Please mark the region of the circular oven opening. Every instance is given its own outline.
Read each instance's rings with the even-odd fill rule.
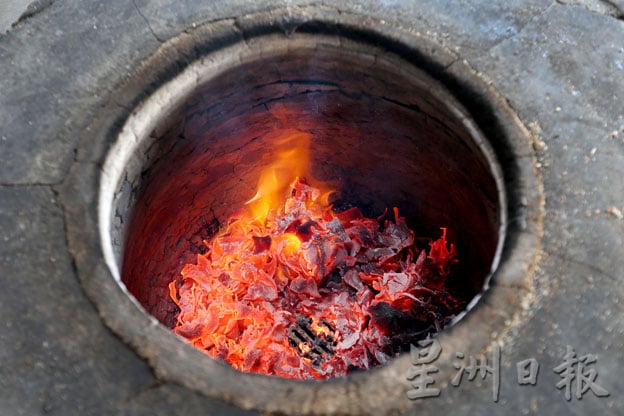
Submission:
[[[265,35],[216,50],[182,70],[145,99],[128,118],[108,154],[101,173],[98,213],[102,252],[109,271],[127,297],[169,329],[175,327],[179,309],[171,290],[178,287],[183,269],[211,249],[208,243],[257,192],[258,179],[275,160],[285,136],[304,137],[310,166],[308,181],[333,185],[330,200],[338,213],[357,207],[365,217],[374,218],[396,207],[424,251],[431,253],[431,243],[444,235],[449,249],[454,244],[456,253],[443,287],[462,307],[435,321],[435,331],[458,321],[480,299],[500,261],[507,223],[507,205],[503,175],[492,148],[464,107],[441,83],[397,54],[371,44],[328,35],[297,33],[290,36]],[[127,337],[153,364],[162,376],[248,408],[284,409],[272,395],[299,397],[305,393],[306,384],[242,374],[189,351],[182,341],[157,330],[164,350],[175,351],[180,357],[197,359],[206,369],[192,363],[184,364],[186,375],[176,372],[177,356],[164,357],[154,353],[155,344],[143,345],[140,335]],[[404,337],[402,346],[384,357],[401,365],[384,365],[380,383],[368,383],[362,377],[376,371],[356,372],[343,382],[337,379],[313,387],[328,393],[351,389],[349,380],[357,380],[358,389],[391,385],[382,380],[397,379],[397,372],[404,371],[405,360],[390,359],[433,331],[428,327]],[[303,407],[325,409],[302,398],[305,406],[289,400],[288,411],[307,412]],[[240,386],[255,386],[251,398],[233,393]],[[327,410],[340,404],[328,395]],[[116,317],[114,327],[125,327]]]
[[[216,249],[208,243],[225,228],[256,193],[259,179],[285,152],[306,152],[308,166],[305,181],[331,185],[334,192],[328,197],[337,214],[356,206],[365,218],[377,218],[396,207],[414,236],[414,243],[431,263],[432,245],[446,229],[446,249],[456,246],[456,259],[447,262],[448,275],[432,277],[445,279],[442,298],[406,287],[404,297],[394,296],[395,303],[364,300],[351,284],[342,287],[352,300],[327,306],[333,309],[357,302],[367,322],[377,320],[385,337],[392,337],[394,344],[378,352],[369,346],[362,354],[381,356],[352,362],[364,362],[364,369],[380,363],[453,320],[483,291],[496,261],[504,229],[505,204],[499,168],[485,139],[458,103],[438,82],[395,56],[355,44],[350,47],[338,46],[318,37],[237,46],[223,53],[220,62],[205,62],[191,77],[182,75],[172,82],[165,100],[141,113],[154,126],[144,138],[131,131],[121,132],[120,144],[135,145],[122,169],[114,206],[113,245],[123,284],[148,312],[169,328],[175,328],[181,308],[196,308],[200,305],[173,301],[183,295],[183,267],[198,263],[198,257]],[[321,299],[338,290],[347,268],[335,261],[311,290],[299,295],[301,301],[318,289]],[[200,331],[217,331],[206,315],[193,317],[177,332],[196,340]],[[382,277],[368,288],[374,297],[384,286],[403,283],[388,279],[388,273],[404,271],[395,264],[371,272]],[[320,341],[340,345],[349,329],[338,330],[336,313],[326,327],[332,336],[323,340],[313,330],[311,344]],[[311,331],[298,312],[298,332],[289,329],[290,341],[306,343],[305,335]],[[194,280],[193,296],[205,296],[200,302],[227,302],[213,297],[213,292],[198,293],[209,281]],[[451,306],[412,310],[428,302],[455,302]],[[332,345],[320,345],[317,360],[334,353]],[[400,232],[367,236],[375,240],[404,237]],[[418,302],[398,310],[391,305],[404,303],[416,294]],[[405,261],[400,258],[373,257],[369,263]],[[389,249],[377,241],[368,246],[368,251]],[[304,358],[311,345],[292,348]],[[255,307],[246,295],[237,301],[245,307]],[[279,289],[279,296],[286,296],[295,283]],[[224,291],[234,284],[229,269]],[[285,325],[297,325],[295,313],[290,309],[291,321]],[[371,278],[362,274],[367,265],[356,268],[363,280]],[[380,229],[397,221],[380,220]],[[219,305],[212,314],[224,314],[224,305]],[[198,339],[194,345],[207,345],[208,341]],[[352,324],[360,329],[366,324],[358,321]],[[297,279],[274,275],[271,279]],[[333,246],[320,255],[328,257]],[[426,272],[416,269],[414,277]],[[226,273],[221,268],[212,273]],[[205,349],[219,349],[215,344]],[[242,313],[238,304],[233,310]]]

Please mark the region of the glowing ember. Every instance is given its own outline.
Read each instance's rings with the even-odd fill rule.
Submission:
[[[456,262],[454,246],[446,242],[446,228],[438,240],[429,243],[429,250],[416,248],[414,235],[395,207],[393,219],[368,219],[356,207],[336,214],[327,201],[329,193],[321,191],[300,178],[291,179],[307,172],[306,135],[292,135],[284,142],[294,150],[280,152],[278,161],[262,174],[257,194],[249,203],[250,209],[229,221],[229,225],[207,244],[208,252],[197,257],[197,264],[188,264],[182,269],[183,280],[170,283],[170,295],[180,310],[174,331],[211,356],[226,361],[238,370],[296,378],[325,378],[343,375],[356,368],[366,369],[384,362],[414,340],[438,329],[450,320],[464,305],[445,291],[445,282],[451,265]]]

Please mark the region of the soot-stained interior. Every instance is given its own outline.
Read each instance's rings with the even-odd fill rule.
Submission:
[[[359,206],[366,215],[375,217],[396,205],[418,237],[439,238],[442,226],[448,229],[447,239],[457,245],[459,262],[453,266],[449,287],[461,298],[468,301],[481,291],[492,264],[499,238],[500,218],[499,192],[489,164],[460,115],[444,103],[445,94],[418,71],[399,59],[376,58],[361,52],[351,52],[332,46],[319,46],[313,49],[302,49],[255,58],[229,69],[197,88],[176,113],[162,122],[152,135],[153,145],[140,157],[143,168],[130,204],[118,204],[116,211],[126,225],[122,242],[122,280],[146,310],[167,326],[173,327],[177,308],[170,298],[168,284],[179,277],[183,265],[197,261],[195,256],[205,250],[203,240],[208,239],[227,221],[228,217],[254,195],[260,172],[274,160],[277,140],[289,131],[310,134],[310,154],[313,180],[331,182],[337,190],[336,206]]]

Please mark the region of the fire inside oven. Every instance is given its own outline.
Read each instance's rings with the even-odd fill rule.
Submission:
[[[496,182],[475,131],[450,96],[426,75],[397,58],[373,56],[328,45],[258,54],[225,69],[202,84],[152,134],[155,143],[146,150],[142,180],[126,235],[122,276],[127,288],[153,316],[198,348],[242,371],[302,379],[335,377],[383,364],[418,340],[440,330],[462,312],[482,288],[491,268],[499,238],[500,210]]]

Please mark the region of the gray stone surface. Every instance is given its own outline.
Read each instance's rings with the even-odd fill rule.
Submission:
[[[26,10],[31,2],[30,0],[5,0],[0,3],[0,36],[4,33],[9,30],[13,23],[15,23]]]
[[[424,400],[412,414],[624,414],[623,379],[624,309],[624,221],[616,214],[624,209],[624,23],[615,10],[622,2],[476,1],[440,1],[406,2],[386,0],[340,6],[352,13],[369,14],[389,25],[399,25],[436,40],[467,61],[500,91],[534,132],[546,197],[546,217],[542,256],[536,271],[536,288],[530,306],[503,344],[503,370],[499,403],[492,402],[488,382],[463,382],[459,388],[445,387],[439,398]],[[149,0],[96,2],[57,2],[20,23],[0,39],[0,257],[2,331],[0,335],[0,413],[10,415],[63,414],[246,414],[177,386],[159,383],[142,360],[105,328],[81,290],[66,248],[62,210],[51,184],[61,184],[73,159],[79,133],[116,86],[164,41],[196,23],[237,16],[241,10],[235,2]],[[597,382],[612,393],[601,400],[588,393],[582,401],[566,401],[555,385],[560,378],[552,370],[560,361],[568,344],[580,354],[596,354]],[[541,363],[537,386],[519,386],[515,380],[515,362],[532,356]],[[309,2],[259,2],[249,5],[248,11],[280,6],[297,7]]]
[[[2,300],[0,304],[1,325],[0,338],[0,414],[5,415],[98,415],[107,414],[146,415],[161,411],[172,414],[224,414],[243,415],[247,414],[173,385],[160,383],[154,377],[148,366],[102,324],[92,304],[86,299],[75,276],[66,246],[62,212],[55,192],[47,186],[0,186],[0,269],[2,273]]]
[[[537,288],[535,299],[523,322],[507,339],[503,349],[504,365],[499,403],[488,402],[489,385],[463,392],[448,386],[437,403],[426,403],[425,409],[472,414],[500,413],[511,414],[623,414],[624,400],[619,393],[624,362],[621,353],[624,343],[624,323],[621,319],[624,295],[621,257],[624,252],[624,221],[613,213],[624,208],[624,175],[622,159],[624,152],[624,77],[623,58],[624,23],[614,18],[579,7],[555,4],[534,18],[516,35],[504,40],[469,62],[489,79],[540,137],[536,145],[546,197],[546,214],[542,257],[536,274]],[[555,385],[561,378],[552,370],[561,363],[567,345],[574,347],[580,356],[591,352],[599,357],[594,367],[599,375],[597,381],[611,392],[611,397],[599,399],[587,394],[582,401],[566,401]],[[536,358],[541,364],[537,386],[519,386],[516,382],[515,363],[530,357]]]
[[[5,157],[0,168],[0,183],[41,184],[60,183],[74,157],[73,150],[78,138],[77,132],[86,127],[88,116],[77,120],[72,115],[80,108],[95,108],[122,79],[130,67],[158,45],[131,2],[107,3],[68,2],[54,4],[25,20],[3,37],[0,47],[0,71],[3,75],[0,79],[0,109],[0,149]],[[86,66],[92,69],[86,73]]]
[[[124,345],[102,326],[92,305],[86,300],[76,279],[72,277],[73,271],[66,247],[62,214],[53,191],[47,187],[0,187],[0,238],[2,242],[0,261],[3,279],[2,299],[0,312],[3,317],[0,335],[0,399],[2,414],[18,414],[63,413],[72,402],[76,413],[110,413],[119,401],[124,400],[151,382],[152,376],[148,367],[134,356]]]

